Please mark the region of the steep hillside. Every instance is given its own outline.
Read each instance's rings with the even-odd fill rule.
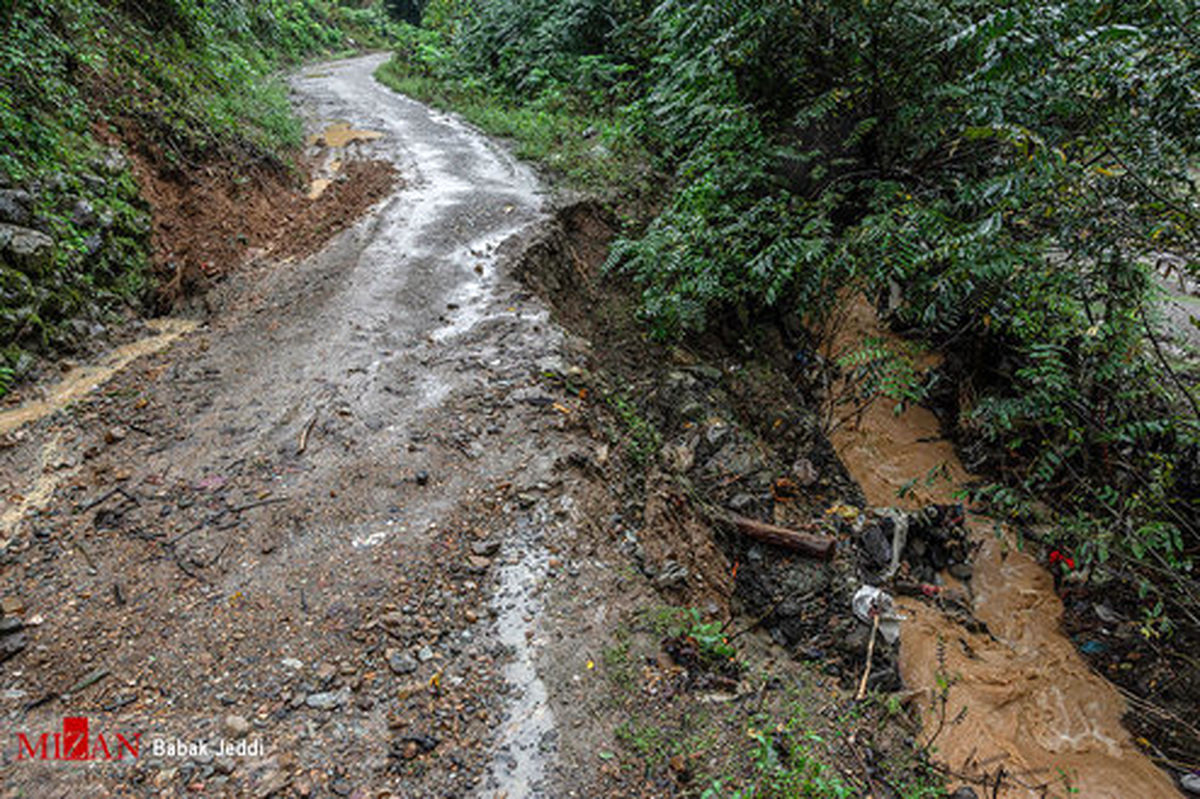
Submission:
[[[179,253],[173,239],[187,239],[158,223],[179,226],[207,208],[238,218],[238,203],[212,203],[213,194],[247,200],[254,193],[284,192],[300,183],[302,132],[277,71],[308,56],[382,43],[389,29],[381,10],[318,0],[200,2],[196,0],[72,0],[50,3],[16,0],[0,11],[0,369],[0,392],[35,369],[39,356],[89,348],[111,321],[169,302],[208,273],[226,269],[253,236],[233,230],[215,232],[209,247]],[[158,220],[146,197],[172,205]],[[198,188],[205,199],[185,206],[186,194]]]

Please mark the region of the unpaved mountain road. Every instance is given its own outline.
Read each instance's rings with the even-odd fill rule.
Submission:
[[[27,647],[2,665],[0,750],[5,796],[169,795],[520,796],[563,795],[547,787],[555,727],[534,655],[542,635],[539,586],[548,579],[575,580],[545,550],[582,521],[572,496],[578,477],[565,463],[570,452],[596,446],[577,432],[544,375],[563,371],[567,339],[549,320],[548,312],[504,267],[546,218],[538,182],[530,171],[464,124],[383,88],[371,77],[385,57],[374,55],[308,68],[292,85],[314,135],[338,121],[382,135],[349,143],[329,158],[366,157],[393,161],[403,183],[367,217],[306,261],[256,265],[221,288],[224,311],[165,352],[140,359],[88,398],[19,431],[0,454],[2,483],[10,495],[27,494],[37,482],[46,496],[0,535],[6,616],[26,623]],[[141,753],[135,762],[32,763],[17,740],[63,730],[63,716],[88,716],[93,737],[141,734]],[[261,742],[263,753],[227,757],[211,750],[220,740]],[[209,752],[174,753],[162,745],[174,741],[210,743]]]

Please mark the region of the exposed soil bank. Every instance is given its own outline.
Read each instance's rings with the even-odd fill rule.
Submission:
[[[1114,687],[1090,669],[1061,630],[1063,608],[1050,574],[1029,555],[1013,548],[1010,537],[981,516],[970,522],[980,548],[973,561],[973,576],[968,585],[973,615],[987,626],[985,632],[970,632],[960,622],[928,604],[907,598],[899,602],[908,619],[902,625],[900,664],[905,686],[919,692],[927,740],[932,740],[937,758],[958,778],[986,789],[986,795],[1019,798],[1075,794],[1097,798],[1164,797],[1179,795],[1171,780],[1137,749],[1121,721],[1126,705]],[[855,429],[842,429],[832,437],[842,459],[872,505],[915,508],[931,502],[948,503],[969,478],[932,412],[915,406],[896,416],[888,400],[875,400]],[[853,302],[847,323],[838,333],[834,351],[845,351],[871,336],[899,344],[899,339],[878,322],[869,304],[860,299]],[[916,477],[917,489],[901,500],[897,492]],[[926,475],[944,475],[929,482]],[[939,700],[946,685],[945,702]]]

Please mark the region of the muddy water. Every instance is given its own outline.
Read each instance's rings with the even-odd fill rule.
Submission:
[[[902,624],[900,667],[906,687],[918,691],[926,741],[932,740],[935,757],[961,780],[979,786],[985,779],[989,798],[998,773],[1005,774],[997,797],[1079,796],[1102,799],[1154,799],[1179,796],[1170,779],[1137,750],[1121,723],[1125,703],[1110,683],[1091,672],[1059,629],[1063,609],[1050,576],[1032,557],[1014,549],[1005,534],[985,518],[975,517],[970,524],[980,545],[970,586],[974,614],[988,627],[988,634],[973,634],[931,606],[911,599],[899,601],[908,620]],[[917,407],[895,416],[892,401],[878,400],[866,409],[857,428],[851,422],[834,431],[832,442],[872,505],[914,507],[931,502],[951,502],[954,491],[969,477],[930,411]],[[897,338],[880,325],[870,305],[860,299],[849,304],[846,321],[834,338],[834,354],[854,348],[863,339],[876,336],[899,346]],[[934,701],[941,680],[950,684],[946,703]],[[901,499],[897,492],[914,477],[919,479],[913,491]]]
[[[356,129],[348,122],[335,122],[327,127],[322,133],[312,136],[309,143],[334,148],[341,148],[358,141],[369,141],[382,138],[383,133],[379,131]]]
[[[72,402],[84,396],[109,379],[138,357],[160,351],[185,334],[196,328],[197,323],[189,320],[169,318],[148,321],[147,325],[155,334],[113,350],[96,364],[77,367],[69,371],[60,382],[48,389],[44,398],[25,403],[16,408],[0,413],[0,436],[25,424],[39,419],[65,407]]]
[[[163,318],[146,323],[155,334],[127,344],[112,351],[95,364],[77,367],[68,372],[59,383],[49,388],[43,398],[27,402],[15,408],[0,413],[0,436],[29,423],[36,421],[63,408],[86,395],[125,368],[138,357],[160,351],[198,325],[190,320]],[[53,435],[43,446],[36,475],[20,496],[10,497],[10,504],[0,515],[0,544],[5,543],[16,524],[29,510],[42,507],[49,501],[58,484],[72,474],[73,470],[55,469],[54,464],[60,454],[59,438]]]

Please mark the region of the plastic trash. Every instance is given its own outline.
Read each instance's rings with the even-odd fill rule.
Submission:
[[[873,616],[879,616],[879,631],[890,645],[898,640],[900,633],[900,622],[907,618],[897,613],[893,597],[879,588],[864,584],[857,591],[852,600],[852,608],[856,617],[866,623],[871,624]]]

